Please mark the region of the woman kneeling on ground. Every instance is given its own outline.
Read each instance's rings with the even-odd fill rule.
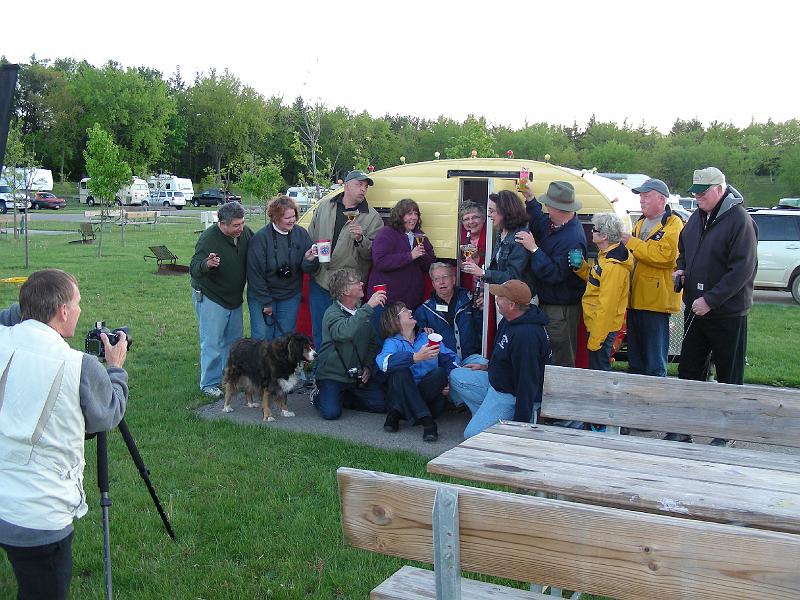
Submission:
[[[432,442],[438,440],[438,432],[434,418],[444,411],[446,403],[444,395],[449,373],[457,366],[455,353],[440,341],[429,340],[429,335],[423,331],[416,332],[416,321],[411,310],[402,302],[396,302],[386,307],[381,319],[381,329],[385,339],[382,350],[376,358],[378,368],[389,375],[386,395],[389,411],[384,427],[387,432],[396,432],[402,419],[423,425],[423,440]]]

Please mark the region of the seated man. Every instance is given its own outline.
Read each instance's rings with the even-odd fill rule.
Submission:
[[[359,410],[382,413],[386,411],[383,387],[372,375],[375,358],[379,349],[379,342],[371,321],[375,307],[384,305],[386,298],[385,292],[375,292],[367,303],[359,306],[360,301],[364,296],[363,285],[358,275],[354,270],[348,268],[335,271],[329,278],[329,290],[334,303],[325,311],[322,322],[322,344],[317,359],[316,383],[318,388],[314,402],[322,417],[330,420],[339,418],[347,396],[347,405]]]
[[[510,280],[502,284],[489,285],[489,292],[495,295],[497,309],[503,317],[498,327],[493,350],[488,365],[474,364],[453,370],[450,375],[450,396],[454,403],[466,403],[473,415],[464,432],[465,439],[471,437],[502,420],[533,422],[535,411],[539,409],[541,402],[545,364],[549,362],[552,354],[548,337],[544,328],[549,319],[536,306],[530,305],[531,297],[530,288],[520,280]]]
[[[456,351],[458,358],[462,365],[478,362],[484,364],[488,362],[481,355],[482,310],[474,307],[469,292],[465,289],[457,286],[454,266],[440,262],[431,264],[429,272],[433,285],[432,296],[413,313],[419,327],[442,335],[445,346]]]

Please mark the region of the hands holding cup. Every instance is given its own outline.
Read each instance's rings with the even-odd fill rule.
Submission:
[[[373,294],[367,302],[368,305],[374,308],[385,305],[387,300],[387,293],[385,284],[378,284],[373,287]]]
[[[569,266],[575,269],[580,268],[583,262],[583,255],[582,250],[578,248],[575,248],[568,251],[568,260]]]

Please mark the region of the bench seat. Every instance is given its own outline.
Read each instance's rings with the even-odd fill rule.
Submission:
[[[370,600],[436,600],[435,575],[433,571],[408,566],[404,566],[370,592]],[[465,578],[461,578],[461,600],[553,600],[553,596],[538,593]]]

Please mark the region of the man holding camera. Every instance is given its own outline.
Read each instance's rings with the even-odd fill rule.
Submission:
[[[19,302],[0,314],[0,368],[4,374],[0,394],[0,543],[6,552],[18,584],[18,599],[67,599],[72,571],[73,519],[82,517],[88,510],[83,489],[84,441],[86,434],[110,430],[123,418],[128,396],[127,374],[123,368],[127,354],[127,335],[123,332],[118,332],[118,342],[112,346],[106,333],[100,333],[107,364],[105,369],[96,356],[72,350],[64,339],[73,337],[80,313],[80,293],[74,276],[58,269],[46,269],[32,274],[20,289]]]
[[[322,323],[323,339],[317,360],[316,384],[318,390],[314,402],[322,417],[328,420],[339,419],[346,399],[349,405],[358,410],[381,413],[386,411],[384,392],[381,385],[372,374],[372,366],[380,348],[378,338],[371,321],[375,307],[384,305],[386,301],[386,292],[376,291],[365,305],[358,306],[364,295],[363,284],[358,273],[351,269],[342,269],[332,273],[329,279],[330,291],[335,301],[326,311]]]
[[[221,398],[224,392],[219,388],[231,345],[243,337],[243,317],[242,313],[243,293],[246,281],[246,262],[249,242],[253,235],[252,230],[245,226],[245,214],[242,205],[235,201],[226,203],[219,208],[217,225],[209,227],[199,236],[190,266],[192,293],[199,326],[200,354],[200,389],[206,394],[214,398]]]

